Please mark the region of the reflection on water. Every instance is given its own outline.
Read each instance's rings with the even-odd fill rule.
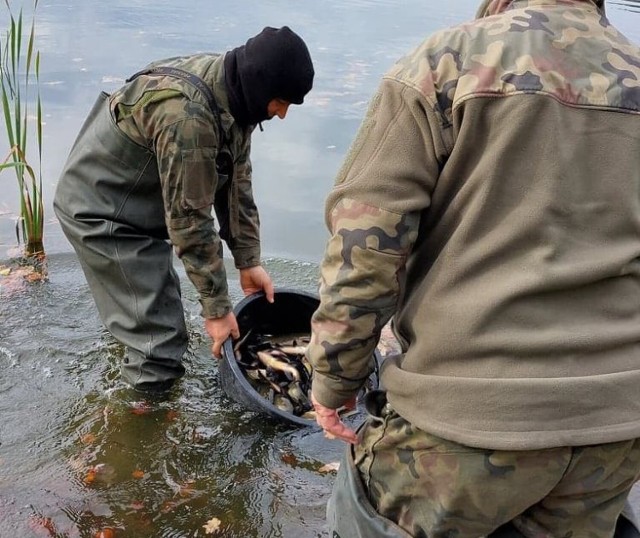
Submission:
[[[640,13],[640,0],[608,0],[607,5],[614,6],[619,9],[638,12]]]
[[[117,537],[204,536],[202,525],[214,517],[220,520],[223,537],[324,536],[324,508],[334,475],[322,471],[323,465],[339,460],[340,444],[328,441],[314,428],[290,428],[244,410],[225,395],[218,383],[216,362],[210,357],[209,342],[203,337],[195,294],[182,275],[191,342],[186,359],[188,374],[167,400],[146,399],[118,382],[118,366],[123,350],[102,330],[74,255],[53,255],[50,261],[51,282],[3,294],[0,330],[0,417],[0,537],[94,537],[103,529],[114,529]],[[313,292],[317,268],[311,264],[272,259],[266,264],[274,275],[289,275],[278,280],[278,285]],[[231,288],[235,302],[241,298],[238,284]],[[233,285],[238,276],[229,268]]]
[[[37,25],[39,44],[42,50],[41,78],[46,119],[44,150],[45,203],[49,210],[56,180],[78,129],[100,90],[113,91],[130,75],[152,60],[201,51],[223,51],[242,43],[266,25],[279,26],[288,24],[305,38],[313,57],[316,70],[315,86],[302,107],[292,107],[286,120],[265,122],[265,133],[257,132],[253,141],[254,190],[261,216],[265,254],[318,261],[326,238],[322,204],[380,77],[397,57],[419,42],[425,33],[472,16],[476,0],[453,0],[433,11],[421,0],[376,0],[309,2],[290,2],[285,0],[236,2],[200,0],[184,3],[167,0],[114,0],[106,3],[93,0],[68,0],[61,2],[39,3]],[[17,210],[15,185],[10,181],[0,200],[0,247],[14,243],[12,215],[5,213]],[[54,221],[47,222],[46,246],[49,253],[69,250]]]
[[[105,3],[94,0],[58,1],[38,4],[37,37],[42,54],[41,78],[46,124],[44,132],[44,197],[47,216],[45,241],[48,252],[69,252],[69,247],[52,216],[51,201],[58,175],[82,121],[100,90],[113,91],[128,77],[150,61],[171,56],[202,51],[222,51],[241,43],[267,25],[278,26],[288,24],[302,35],[308,43],[316,69],[315,85],[302,107],[292,107],[286,120],[265,122],[265,133],[256,133],[253,143],[254,191],[261,214],[264,252],[270,255],[318,262],[326,239],[322,204],[381,76],[393,62],[431,32],[472,18],[481,0],[451,0],[435,3],[413,0],[327,0],[323,2],[291,2],[284,0],[235,2],[231,0],[178,2],[167,0],[114,0]],[[0,175],[3,187],[0,193],[0,255],[15,242],[14,220],[17,209],[17,188],[11,174]],[[639,0],[607,0],[609,19],[631,39],[640,44],[640,25],[637,16],[629,16],[629,12],[638,12]],[[0,152],[5,145],[4,134],[0,128]],[[0,9],[0,24],[6,14]]]
[[[316,66],[316,83],[304,106],[291,109],[286,121],[265,122],[265,132],[255,134],[253,155],[256,199],[260,208],[267,265],[277,285],[316,292],[317,264],[325,239],[322,204],[383,71],[430,32],[472,17],[480,0],[449,0],[437,3],[420,0],[330,0],[318,2],[199,0],[184,3],[167,0],[59,0],[40,4],[37,27],[42,56],[41,76],[46,119],[44,153],[47,250],[50,254],[50,282],[0,292],[0,537],[93,538],[111,528],[117,538],[205,536],[203,525],[213,517],[221,520],[221,537],[325,537],[324,508],[334,475],[321,472],[322,465],[337,461],[342,448],[312,430],[291,429],[247,412],[225,396],[217,380],[217,369],[203,334],[195,294],[183,276],[186,312],[192,340],[187,359],[188,374],[168,401],[148,401],[120,386],[118,379],[119,348],[102,329],[79,267],[56,223],[50,205],[56,178],[85,115],[100,90],[112,91],[130,74],[154,59],[205,50],[223,50],[239,44],[266,25],[289,24],[307,40]],[[15,242],[17,191],[13,175],[0,174],[0,265]],[[608,0],[608,16],[630,39],[640,42],[640,19],[628,13],[640,11],[638,0]],[[235,271],[228,268],[234,302],[242,298]],[[0,149],[7,145],[0,134]]]

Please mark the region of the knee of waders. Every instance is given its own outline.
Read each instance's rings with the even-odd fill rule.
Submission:
[[[348,446],[343,456],[330,499],[327,505],[327,520],[331,538],[399,538],[411,538],[411,536],[392,521],[378,514],[369,501],[363,484],[353,459],[352,447]]]

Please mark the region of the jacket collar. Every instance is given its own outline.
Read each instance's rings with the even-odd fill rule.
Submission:
[[[545,6],[550,7],[560,6],[573,7],[581,7],[587,10],[596,9],[600,9],[601,13],[604,13],[604,0],[484,0],[480,6],[476,14],[476,18],[480,18],[498,14],[511,9],[520,9],[528,7],[541,7]]]

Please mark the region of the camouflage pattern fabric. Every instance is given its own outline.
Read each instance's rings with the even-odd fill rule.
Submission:
[[[354,448],[355,462],[374,508],[383,516],[396,523],[411,536],[435,538],[476,538],[485,536],[509,522],[527,538],[607,538],[612,537],[616,522],[631,488],[640,475],[640,439],[586,447],[567,447],[529,451],[496,451],[471,448],[433,436],[412,426],[387,405],[377,418],[371,417],[360,431],[361,443]]]
[[[225,141],[218,140],[218,127],[203,95],[194,87],[181,79],[164,75],[149,75],[138,77],[110,97],[110,108],[120,130],[133,141],[155,153],[164,204],[163,209],[169,237],[186,270],[188,276],[200,294],[203,317],[220,317],[229,312],[232,306],[228,296],[221,238],[226,240],[238,269],[260,265],[259,217],[252,193],[250,151],[251,129],[242,130],[234,122],[229,112],[224,84],[223,57],[214,53],[158,60],[147,67],[178,67],[199,76],[212,88],[220,110]],[[211,213],[214,202],[219,222],[218,230],[214,225]],[[221,177],[221,160],[228,165],[224,173],[232,178]]]
[[[357,393],[372,364],[371,353],[387,320],[392,318],[402,352],[385,360],[381,377],[391,403],[379,420],[369,419],[354,450],[356,463],[374,509],[414,537],[483,537],[509,522],[527,537],[610,537],[631,486],[640,475],[637,369],[637,270],[626,265],[638,255],[637,204],[623,215],[606,194],[614,191],[635,201],[640,182],[637,133],[640,116],[640,50],[609,24],[593,2],[576,0],[494,0],[483,18],[435,33],[390,69],[383,79],[326,203],[326,220],[331,233],[321,268],[320,305],[312,317],[313,335],[307,354],[314,368],[313,394],[322,405],[335,409]],[[602,212],[584,211],[584,222],[551,222],[556,211],[567,217],[584,207],[603,207]],[[633,320],[628,343],[610,338],[626,320]],[[613,297],[618,305],[630,297],[629,310],[613,319],[608,301]],[[580,140],[558,149],[554,129]],[[615,252],[611,275],[598,274],[610,252]],[[616,256],[624,247],[625,228],[634,245],[625,256]],[[592,242],[604,229],[613,231],[594,250]],[[559,233],[560,240],[537,232],[547,228]],[[616,287],[627,275],[633,286]]]
[[[322,281],[320,289],[322,308],[315,313],[312,319],[312,340],[308,349],[309,356],[314,363],[314,372],[323,374],[339,382],[334,385],[337,398],[345,401],[357,392],[372,372],[374,365],[372,357],[382,330],[395,310],[397,296],[400,292],[398,274],[402,270],[416,234],[417,217],[413,215],[403,216],[353,201],[345,201],[334,209],[331,216],[331,228],[337,231],[327,246],[321,269]],[[332,294],[333,286],[340,286],[346,295],[340,296]],[[352,290],[348,288],[355,275],[361,284]],[[368,249],[374,250],[375,256],[371,256]],[[377,263],[377,258],[383,258],[382,263]]]
[[[514,0],[483,0],[483,1],[477,11],[476,18],[479,18],[503,12]],[[605,0],[593,0],[593,2],[600,9],[603,14],[605,13]],[[592,0],[582,0],[588,2]]]
[[[363,186],[367,164],[358,160],[365,147],[381,144],[380,140],[371,140],[374,129],[379,128],[381,103],[389,82],[400,83],[424,96],[430,107],[425,118],[433,122],[423,128],[431,133],[436,149],[431,161],[424,165],[428,172],[437,174],[453,151],[457,127],[455,113],[469,101],[478,97],[537,94],[548,96],[566,105],[617,110],[630,114],[640,114],[640,93],[637,48],[601,17],[595,4],[587,0],[516,0],[499,3],[507,11],[498,16],[485,17],[435,34],[391,68],[385,76],[380,91],[374,98],[326,203],[326,220],[331,233],[322,264],[320,288],[321,304],[312,321],[313,333],[308,356],[315,370],[314,393],[319,402],[335,409],[357,393],[372,367],[372,355],[382,327],[396,312],[404,290],[404,268],[419,232],[420,212],[429,206],[428,192],[422,208],[416,207],[404,212],[385,192],[382,185]],[[590,61],[565,64],[560,58],[599,58],[604,47],[607,51],[605,63],[592,70]],[[408,338],[398,334],[404,349],[408,347]],[[376,157],[376,164],[380,164],[377,151],[364,154]],[[553,28],[564,28],[562,35],[555,35]],[[522,49],[532,51],[527,55],[520,54]],[[360,199],[349,197],[356,192]]]
[[[539,92],[553,97],[564,104],[609,108],[640,113],[637,48],[598,15],[596,6],[587,0],[517,0],[508,3],[507,12],[494,16],[481,18],[460,27],[454,38],[446,31],[436,33],[412,53],[401,60],[387,73],[386,78],[400,80],[426,93],[443,125],[452,125],[454,108],[463,104],[465,100],[480,96]],[[603,46],[610,47],[605,65],[593,66],[589,61],[566,65],[555,52],[556,47],[574,58],[598,58]],[[565,28],[561,41],[550,40],[556,26]],[[523,48],[532,52],[526,56],[520,53]]]

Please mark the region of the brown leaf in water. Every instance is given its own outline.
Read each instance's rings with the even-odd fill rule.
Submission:
[[[160,509],[161,513],[168,513],[172,511],[180,504],[178,501],[174,500],[168,500],[163,502]]]
[[[93,444],[96,440],[96,435],[92,433],[89,433],[82,435],[80,439],[83,444],[88,444],[86,445]]]
[[[181,497],[190,497],[194,495],[195,491],[195,486],[194,488],[195,480],[190,480],[178,485],[178,489],[177,494]]]
[[[324,473],[334,472],[338,471],[340,466],[340,462],[332,462],[322,466],[319,470],[319,472]]]
[[[93,468],[89,470],[85,476],[84,481],[85,484],[90,485],[95,481],[97,475],[97,471]]]
[[[90,485],[97,481],[103,484],[109,484],[113,482],[116,472],[115,468],[111,464],[99,463],[89,468],[84,480],[85,484]]]
[[[176,410],[168,410],[166,414],[166,421],[171,422],[177,420],[177,419],[180,415],[180,413]]]
[[[32,515],[29,519],[28,525],[30,529],[38,536],[55,537],[57,534],[57,530],[53,521],[51,518],[46,517],[39,515]]]
[[[298,465],[298,461],[296,456],[292,453],[286,453],[281,456],[281,460],[285,463],[290,466],[296,466]]]
[[[24,276],[25,280],[32,283],[35,282],[47,281],[47,277],[45,274],[38,272],[34,270],[29,272]]]
[[[115,532],[113,529],[109,528],[104,528],[99,531],[95,534],[95,538],[115,538]]]
[[[12,269],[2,265],[2,275],[1,286],[4,292],[11,293],[24,290],[27,283],[39,282],[48,280],[46,271],[38,271],[33,266],[28,265],[24,266],[19,266]]]
[[[205,530],[205,534],[213,534],[217,532],[220,528],[222,521],[215,517],[206,522],[206,524],[202,526]]]
[[[137,402],[133,404],[131,411],[131,413],[138,415],[142,415],[150,413],[152,410],[152,408],[147,402],[143,401],[141,402]]]
[[[144,472],[141,470],[134,470],[132,474],[133,478],[140,479],[144,477]]]

